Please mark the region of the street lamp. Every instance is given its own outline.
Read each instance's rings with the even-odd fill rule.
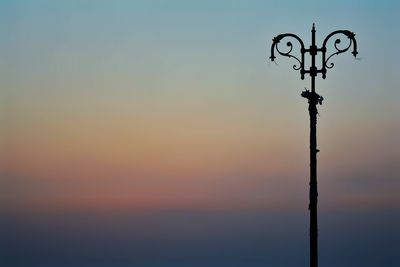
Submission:
[[[310,267],[318,267],[318,237],[317,214],[317,200],[318,196],[317,185],[317,152],[318,154],[316,135],[317,113],[318,115],[317,105],[322,104],[323,98],[315,92],[315,78],[319,72],[322,74],[322,78],[325,79],[327,70],[333,68],[334,64],[329,60],[334,56],[346,52],[353,47],[352,55],[357,56],[357,45],[354,33],[347,30],[340,30],[330,33],[324,40],[321,48],[316,47],[315,28],[314,23],[312,29],[312,43],[309,48],[305,48],[303,41],[297,35],[289,33],[281,34],[273,38],[273,42],[271,48],[271,61],[275,61],[275,49],[280,55],[295,59],[297,62],[293,67],[294,70],[299,70],[301,75],[301,79],[304,79],[305,74],[309,74],[311,78],[311,91],[306,90],[301,93],[301,96],[308,99],[309,107],[308,107],[310,119],[310,184],[309,200],[310,220]],[[300,51],[301,57],[300,59],[292,54],[293,45],[289,40],[286,44],[288,51],[282,52],[279,48],[279,43],[285,38],[291,38],[297,40],[300,45]],[[343,48],[339,47],[341,41],[340,37],[334,41],[334,47],[335,51],[327,57],[327,44],[330,38],[335,35],[345,35],[348,39],[348,45]],[[305,63],[304,58],[306,53],[311,54],[311,65],[309,69],[305,69]],[[320,70],[316,65],[316,55],[322,52],[322,60]]]

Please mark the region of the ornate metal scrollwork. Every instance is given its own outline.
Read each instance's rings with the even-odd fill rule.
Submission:
[[[324,80],[326,77],[326,69],[330,69],[334,67],[334,63],[328,61],[334,56],[343,53],[349,50],[353,44],[353,50],[352,54],[356,57],[358,53],[357,50],[357,44],[354,33],[347,30],[341,30],[333,32],[326,37],[323,43],[321,50],[323,54],[322,57],[322,67],[323,69],[322,72]],[[332,36],[333,36],[338,34],[342,34],[346,36],[349,40],[347,46],[343,48],[340,48],[339,45],[341,43],[341,39],[340,38],[336,39],[334,43],[334,48],[337,50],[327,57],[326,56],[327,49],[326,46],[329,40]]]
[[[296,35],[289,33],[285,33],[287,34],[281,34],[273,38],[273,43],[271,49],[271,54],[270,58],[272,62],[276,58],[274,52],[276,50],[280,55],[295,59],[298,63],[294,64],[293,67],[294,70],[300,70],[301,75],[301,79],[304,79],[305,70],[304,69],[304,44],[300,38]],[[287,48],[288,46],[288,51],[286,52],[280,50],[279,45],[280,41],[287,37],[296,39],[299,43],[301,47],[300,51],[301,55],[301,59],[300,59],[296,56],[292,54],[291,53],[293,49],[293,44],[289,40],[286,44]]]
[[[329,34],[325,39],[321,48],[317,48],[315,44],[315,29],[313,24],[312,32],[313,34],[313,43],[310,47],[306,49],[303,42],[297,35],[290,33],[281,34],[273,38],[273,42],[271,48],[271,54],[270,58],[272,62],[276,58],[275,54],[275,50],[281,55],[287,57],[295,59],[297,62],[293,67],[294,70],[299,70],[301,75],[301,79],[304,79],[304,74],[309,73],[313,78],[318,74],[316,73],[321,73],[323,78],[325,79],[327,70],[334,67],[334,63],[330,61],[333,56],[343,53],[347,51],[353,46],[353,50],[352,54],[356,57],[358,53],[357,50],[357,44],[354,33],[350,31],[346,30],[341,30],[335,31]],[[314,60],[312,65],[309,70],[305,70],[304,65],[304,58],[306,52],[311,54],[313,61],[318,52],[322,52],[322,64],[321,69],[317,69],[317,67]],[[349,39],[348,45],[342,48],[339,46],[342,42],[342,38],[337,38],[333,44],[335,51],[331,54],[327,56],[327,44],[331,37],[338,34],[341,34],[345,36]],[[282,51],[279,46],[280,42],[286,37],[295,39],[299,42],[300,46],[300,51],[301,57],[296,56],[292,54],[294,47],[291,41],[286,42],[287,51]]]

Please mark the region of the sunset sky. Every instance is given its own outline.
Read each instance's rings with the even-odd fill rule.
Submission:
[[[5,267],[67,266],[104,267],[211,267],[306,266],[308,262],[308,116],[306,100],[300,97],[300,92],[309,87],[309,77],[301,81],[299,72],[292,69],[293,60],[277,56],[276,64],[268,60],[272,38],[281,33],[291,32],[300,36],[308,47],[311,37],[311,26],[315,22],[318,46],[329,32],[341,29],[355,31],[360,57],[355,61],[350,52],[332,58],[336,66],[328,71],[326,81],[317,76],[316,89],[326,100],[319,108],[318,127],[318,161],[320,258],[321,266],[398,266],[400,243],[400,135],[399,84],[400,4],[396,1],[364,1],[158,0],[6,1],[0,3],[0,235],[0,255]],[[332,42],[327,52],[334,51]]]

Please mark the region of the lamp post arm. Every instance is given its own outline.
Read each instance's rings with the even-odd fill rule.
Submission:
[[[358,54],[357,49],[357,43],[355,38],[355,34],[353,32],[346,30],[339,30],[331,33],[324,39],[323,44],[321,49],[322,53],[322,76],[325,80],[326,76],[326,73],[327,69],[330,69],[334,67],[334,63],[330,62],[329,64],[329,60],[334,56],[343,53],[349,50],[352,45],[353,49],[352,53],[355,58]],[[334,47],[336,50],[335,52],[328,56],[326,54],[327,50],[326,46],[329,40],[332,36],[336,35],[338,34],[342,34],[346,36],[349,40],[349,45],[343,48],[338,47],[338,46],[341,42],[341,38],[337,38],[334,43]]]
[[[304,59],[305,49],[303,41],[296,35],[291,33],[284,33],[286,34],[281,34],[273,38],[273,42],[271,48],[271,55],[270,57],[271,61],[274,61],[276,57],[275,54],[275,50],[281,55],[286,57],[293,58],[298,62],[298,66],[297,64],[293,65],[293,69],[296,70],[300,70],[301,75],[301,79],[304,79],[305,70],[304,69]],[[281,51],[279,48],[279,44],[282,39],[286,38],[287,37],[296,39],[299,43],[301,47],[300,51],[301,55],[301,59],[300,59],[292,54],[291,53],[293,49],[293,44],[289,40],[286,44],[289,50],[286,52]]]

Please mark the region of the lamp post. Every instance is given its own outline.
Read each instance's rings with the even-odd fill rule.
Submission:
[[[280,55],[295,59],[297,62],[293,67],[294,71],[299,69],[302,81],[307,73],[311,78],[311,91],[305,90],[300,95],[308,100],[308,108],[310,119],[310,182],[309,201],[310,221],[310,267],[318,267],[318,235],[317,212],[317,200],[318,196],[317,185],[317,155],[318,151],[317,146],[316,132],[317,116],[318,112],[317,105],[322,103],[323,97],[315,92],[315,79],[318,73],[322,74],[322,78],[325,79],[327,70],[333,68],[334,64],[329,60],[334,56],[348,51],[352,45],[353,49],[352,53],[356,58],[357,52],[357,45],[354,33],[347,30],[340,30],[330,33],[324,40],[321,48],[316,47],[315,28],[314,23],[312,29],[312,43],[309,48],[305,48],[303,41],[297,35],[290,33],[281,34],[273,38],[273,42],[271,48],[271,61],[275,61],[275,49]],[[289,40],[286,44],[288,51],[283,53],[279,48],[279,43],[285,38],[291,38],[297,40],[300,45],[300,51],[301,57],[299,58],[291,54],[293,49],[293,45]],[[333,46],[335,50],[333,53],[327,56],[327,45],[330,38],[335,35],[345,35],[348,39],[348,45],[343,48],[339,47],[341,40],[340,38],[336,39]],[[311,57],[311,65],[308,70],[304,67],[305,63],[304,59],[307,52]],[[320,70],[316,65],[316,55],[322,52],[322,61]]]

